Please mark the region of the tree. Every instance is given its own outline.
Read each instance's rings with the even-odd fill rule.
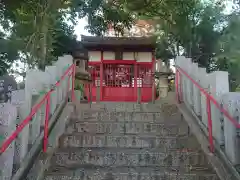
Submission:
[[[240,16],[238,13],[234,13],[228,16],[228,24],[223,30],[221,33],[221,36],[219,40],[218,48],[219,50],[215,59],[215,70],[229,71],[230,87],[233,92],[239,86],[240,82],[240,70],[239,72],[240,66],[240,53],[239,51],[240,47],[239,43],[240,39]]]
[[[211,65],[213,61],[213,58],[216,53],[216,48],[221,34],[220,33],[221,26],[220,25],[225,19],[225,17],[222,12],[222,7],[217,5],[211,5],[204,8],[202,13],[199,19],[199,23],[195,27],[195,42],[193,47],[192,48],[192,56],[195,61],[199,63],[200,66],[205,67],[206,67],[209,72],[211,69]]]
[[[144,6],[134,9],[132,5],[130,7],[142,16],[143,15],[146,17],[155,19],[158,25],[156,29],[156,34],[158,37],[157,56],[165,61],[167,61],[177,55],[183,54],[188,57],[192,58],[196,62],[198,62],[200,66],[205,67],[209,70],[211,66],[220,34],[220,26],[219,24],[224,21],[224,14],[222,13],[223,5],[219,3],[213,4],[215,3],[202,3],[202,1],[191,0],[171,1],[153,0],[148,6],[144,8]],[[132,4],[139,4],[139,5],[144,4],[144,0],[138,0]]]
[[[16,58],[18,58],[18,52],[14,45],[14,41],[12,39],[6,38],[4,33],[2,32],[0,32],[0,65],[0,76],[1,76],[7,73],[8,69],[9,69]]]
[[[19,1],[13,0],[8,1],[4,0],[1,5],[0,16],[3,17],[1,23],[4,28],[10,30],[12,39],[16,39],[16,43],[19,51],[27,56],[27,63],[31,66],[36,66],[40,69],[44,69],[45,65],[46,65],[57,56],[61,55],[66,52],[66,48],[63,46],[75,44],[76,39],[73,33],[73,27],[64,22],[69,20],[75,23],[78,18],[88,17],[89,24],[86,28],[92,33],[97,35],[101,35],[106,31],[109,24],[113,24],[113,26],[117,31],[122,32],[124,27],[129,27],[132,19],[130,13],[124,10],[124,6],[110,6],[110,4],[103,0],[39,0],[23,0]]]
[[[161,59],[166,65],[168,67],[170,66],[169,61],[169,60],[174,58],[177,54],[175,53],[178,53],[174,50],[176,50],[174,44],[172,44],[168,37],[161,37],[157,42],[156,53],[156,57],[157,59]]]

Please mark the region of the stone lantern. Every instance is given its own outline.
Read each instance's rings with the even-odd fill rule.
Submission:
[[[74,52],[73,51],[74,63],[76,64],[76,68],[75,77],[76,79],[82,81],[87,82],[91,81],[91,78],[89,73],[88,72],[88,62],[89,58],[88,55],[88,51],[84,48],[82,44],[78,44]]]
[[[168,88],[168,86],[169,82],[168,84],[169,77],[173,74],[167,66],[163,64],[161,60],[157,60],[157,67],[156,71],[155,76],[158,80],[159,82],[158,84],[159,88],[158,86],[159,92],[159,96],[160,98],[164,98],[167,97],[168,93],[169,86]]]

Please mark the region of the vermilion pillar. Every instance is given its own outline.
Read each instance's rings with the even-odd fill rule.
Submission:
[[[101,51],[101,56],[100,71],[100,101],[104,100],[103,99],[103,75],[104,77],[103,70],[103,51]]]
[[[156,68],[155,63],[156,65],[155,58],[155,51],[153,51],[152,54],[152,101],[154,104],[156,97],[156,92],[155,77],[155,68],[156,70],[155,66]]]
[[[135,101],[139,100],[138,99],[138,93],[137,80],[137,73],[138,67],[137,69],[137,64],[135,61],[134,66],[134,91]]]

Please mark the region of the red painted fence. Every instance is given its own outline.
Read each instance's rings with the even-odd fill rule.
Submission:
[[[139,100],[142,102],[147,102],[152,101],[153,92],[152,91],[152,87],[156,88],[154,79],[153,62],[138,62],[134,60],[104,60],[100,62],[89,62],[89,71],[92,77],[93,83],[85,87],[85,93],[89,101],[96,101],[98,96],[100,96],[100,101],[109,101],[130,102],[134,102],[138,100],[138,88],[141,92]]]
[[[75,99],[74,88],[75,67],[75,66],[73,63],[65,72],[61,78],[58,82],[56,82],[54,89],[53,89],[49,90],[45,95],[40,102],[33,107],[29,115],[20,123],[16,129],[3,143],[0,149],[0,155],[6,151],[6,150],[22,131],[31,121],[33,117],[36,113],[41,107],[42,105],[46,103],[45,116],[44,132],[43,147],[43,151],[45,152],[47,151],[48,139],[48,129],[49,129],[48,125],[49,121],[50,105],[50,96],[53,91],[54,91],[55,87],[57,87],[59,86],[62,80],[68,76],[68,86],[67,90],[69,91],[70,82],[70,78],[72,75],[72,80],[71,97],[72,101]]]
[[[186,78],[192,82],[193,86],[194,86],[199,89],[200,92],[205,95],[206,99],[206,109],[208,121],[208,135],[210,147],[210,151],[213,152],[214,152],[214,143],[212,131],[212,117],[211,119],[212,114],[211,107],[211,103],[215,105],[218,110],[223,113],[223,114],[236,128],[240,128],[240,125],[236,119],[232,116],[229,113],[225,108],[221,107],[221,106],[213,96],[203,88],[182,69],[180,67],[176,67],[176,77],[175,81],[176,91],[176,98],[178,103],[180,103],[183,101],[183,97],[182,86],[181,87],[182,80],[181,76],[185,76]],[[180,83],[180,87],[179,85]]]

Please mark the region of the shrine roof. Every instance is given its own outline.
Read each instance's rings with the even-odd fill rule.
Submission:
[[[82,34],[81,39],[81,41],[84,47],[88,49],[97,48],[102,48],[102,49],[119,47],[132,49],[138,49],[140,48],[155,49],[156,43],[156,38],[154,37],[105,37],[87,36],[83,36]]]

